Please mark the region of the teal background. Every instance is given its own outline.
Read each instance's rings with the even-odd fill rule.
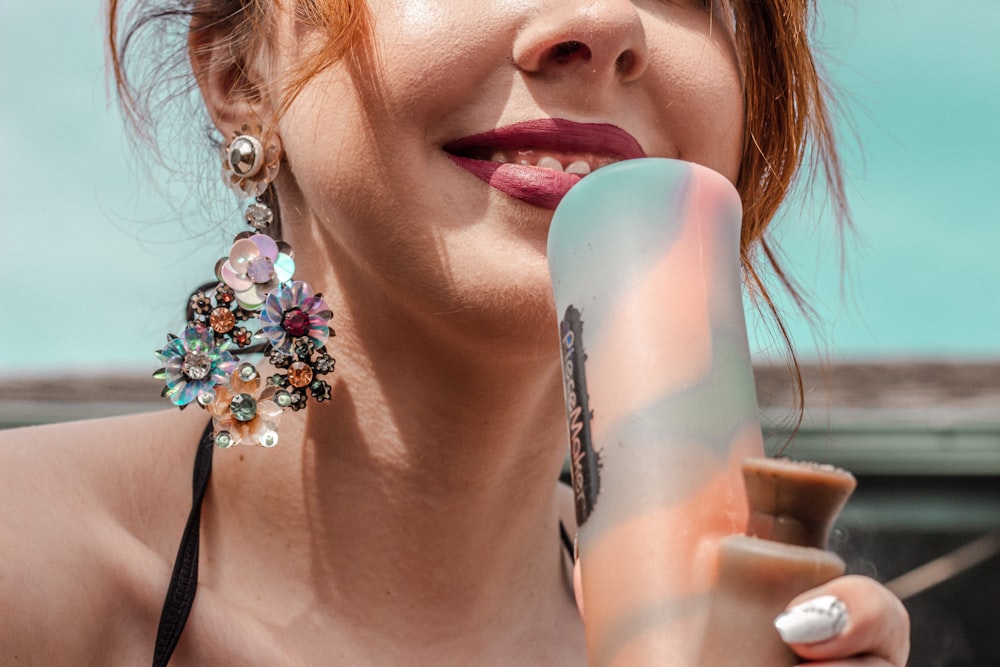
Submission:
[[[1000,198],[1000,3],[984,0],[958,0],[948,3],[886,1],[857,3],[825,0],[819,39],[843,109],[840,126],[850,201],[857,232],[845,236],[846,277],[841,280],[839,246],[827,214],[814,225],[810,212],[789,206],[780,224],[785,250],[795,273],[814,293],[823,325],[817,330],[829,354],[835,358],[930,357],[957,360],[1000,356]],[[811,332],[800,321],[791,323],[793,335],[808,356]]]
[[[990,0],[852,2],[825,0],[816,35],[842,107],[840,130],[856,232],[840,238],[821,200],[788,206],[776,226],[792,271],[812,294],[821,322],[813,328],[784,300],[781,305],[801,356],[856,360],[924,358],[970,360],[1000,357],[1000,261],[1000,38],[1000,3]],[[236,205],[220,188],[215,195],[225,212],[206,215],[186,184],[158,168],[149,148],[131,151],[105,79],[102,25],[97,3],[32,3],[0,0],[0,325],[0,373],[152,369],[166,331],[177,328],[186,291],[207,274],[239,225]],[[752,346],[761,359],[778,358],[774,334],[751,313]],[[184,210],[183,219],[150,185],[152,179]]]

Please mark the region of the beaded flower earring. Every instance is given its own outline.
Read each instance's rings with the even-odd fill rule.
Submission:
[[[335,333],[329,326],[332,314],[321,294],[315,293],[306,282],[292,280],[295,267],[291,246],[265,233],[279,225],[273,182],[280,165],[280,148],[274,143],[265,147],[260,138],[245,124],[222,149],[223,176],[227,184],[242,198],[254,198],[245,211],[245,220],[252,230],[237,234],[228,255],[217,262],[215,270],[217,285],[193,293],[188,308],[189,321],[180,336],[168,334],[167,346],[155,353],[164,366],[153,374],[167,383],[161,394],[183,409],[194,401],[212,415],[215,445],[224,448],[247,443],[271,448],[278,443],[277,427],[283,412],[305,408],[309,395],[319,403],[330,398],[331,386],[321,377],[334,371],[335,361],[326,351],[325,342]],[[264,354],[275,371],[264,381],[259,367],[236,356],[257,353]]]

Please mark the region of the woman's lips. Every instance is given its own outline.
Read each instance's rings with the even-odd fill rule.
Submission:
[[[457,164],[496,189],[519,200],[550,210],[554,210],[563,197],[583,176],[541,167],[479,160],[449,154],[450,158]]]
[[[455,163],[498,190],[527,203],[554,210],[565,194],[586,174],[608,164],[627,159],[645,157],[645,152],[634,137],[619,127],[608,124],[580,123],[563,119],[549,119],[526,121],[452,141],[443,147]]]

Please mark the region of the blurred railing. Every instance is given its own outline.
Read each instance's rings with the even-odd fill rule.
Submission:
[[[151,411],[170,407],[169,401],[159,398],[163,382],[137,373],[133,375],[70,375],[62,377],[48,376],[0,376],[0,428],[4,428],[87,419]]]
[[[824,370],[816,365],[803,367],[806,401],[804,419],[786,453],[794,457],[835,463],[863,475],[1000,475],[1000,363],[894,363],[837,364]],[[788,407],[794,402],[787,368],[759,367],[755,371],[766,436],[772,451],[786,442],[795,412]]]

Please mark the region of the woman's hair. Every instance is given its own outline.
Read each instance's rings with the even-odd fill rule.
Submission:
[[[760,269],[767,266],[807,316],[811,313],[796,284],[788,275],[764,232],[804,167],[809,179],[823,174],[839,221],[846,221],[846,202],[824,83],[818,71],[809,42],[814,0],[729,0],[723,4],[735,27],[735,45],[742,72],[745,95],[745,135],[737,188],[743,201],[744,213],[741,242],[741,261],[746,282],[756,303],[771,313],[788,348],[801,403],[801,378],[789,337]],[[165,100],[184,96],[196,86],[188,64],[188,38],[203,30],[218,38],[195,41],[210,45],[231,60],[236,72],[259,50],[270,46],[276,1],[294,2],[297,18],[328,33],[324,46],[293,72],[279,114],[307,81],[319,71],[349,54],[369,36],[369,18],[365,0],[140,0],[124,18],[119,0],[109,0],[109,50],[116,86],[126,114],[141,135],[156,122],[155,113]],[[131,55],[138,36],[155,35],[156,46],[141,53],[154,59],[142,59],[135,68]]]

